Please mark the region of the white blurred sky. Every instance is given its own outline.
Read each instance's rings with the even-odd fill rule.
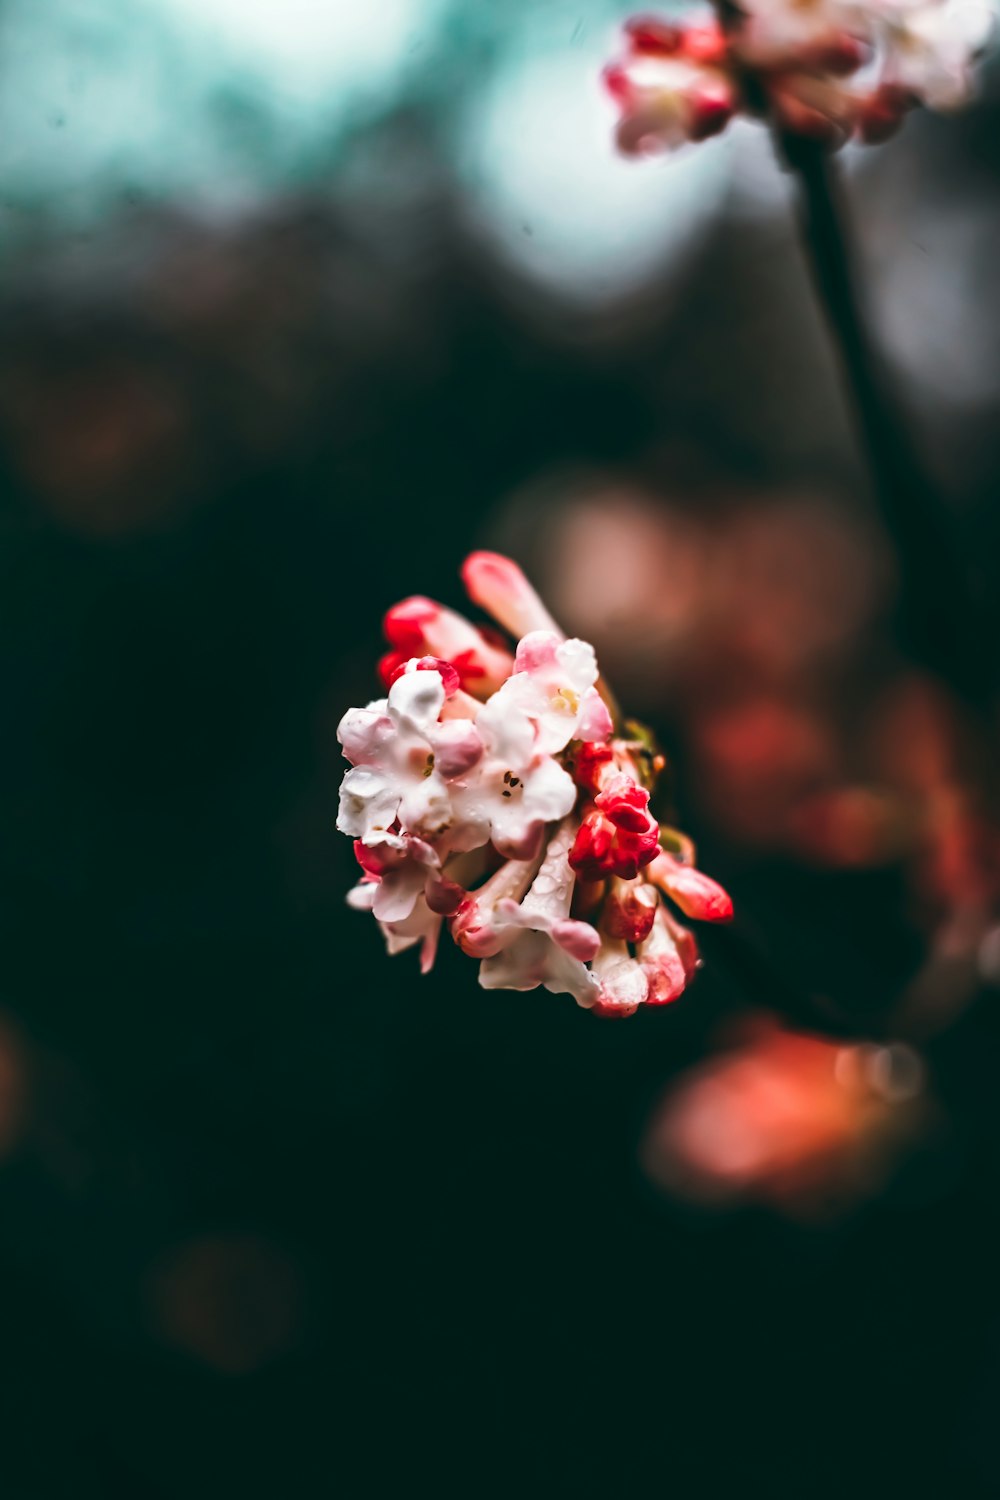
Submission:
[[[593,301],[617,297],[672,255],[681,255],[694,245],[725,192],[729,177],[730,144],[723,139],[655,160],[623,161],[613,146],[614,111],[599,85],[600,70],[614,42],[614,28],[602,27],[560,49],[539,49],[499,70],[490,87],[471,104],[460,160],[467,186],[481,218],[509,260],[552,291]]]

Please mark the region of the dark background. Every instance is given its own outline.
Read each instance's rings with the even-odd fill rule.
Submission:
[[[797,664],[794,693],[847,743],[914,670],[894,614],[901,560],[873,505],[796,243],[787,181],[754,214],[724,199],[696,243],[609,297],[571,300],[513,267],[470,214],[431,100],[408,97],[360,123],[348,153],[219,220],[168,194],[121,184],[82,231],[42,192],[8,233],[0,286],[0,1357],[4,1367],[0,1485],[11,1498],[395,1493],[718,1494],[729,1492],[989,1495],[1000,1491],[995,992],[973,977],[914,1021],[906,1005],[944,919],[952,867],[912,893],[939,850],[831,862],[727,824],[729,807],[764,793],[705,767],[698,727],[780,669],[742,649],[743,630],[776,600],[778,640],[798,628],[780,612],[788,575],[824,562],[822,534],[780,550],[801,496],[849,539],[820,600],[865,596],[833,642]],[[472,965],[446,942],[433,976],[420,980],[412,954],[388,961],[375,926],[342,903],[355,872],[349,842],[335,834],[339,714],[374,694],[381,612],[411,591],[460,605],[457,565],[478,544],[510,549],[598,652],[673,754],[675,807],[777,978],[712,960],[676,1007],[603,1025],[561,997],[480,992]],[[987,601],[996,594],[999,360],[992,247],[998,210],[997,103],[990,97],[958,121],[912,121],[904,138],[851,167],[850,193],[880,328],[945,505],[949,532]],[[904,1036],[926,1064],[927,1120],[873,1192],[836,1196],[820,1215],[753,1199],[707,1212],[651,1185],[638,1145],[658,1095],[718,1046],[734,1019],[767,1005],[794,1025],[849,1038]],[[642,598],[603,622],[567,574],[589,544],[582,516],[613,514],[623,495],[646,525],[695,528],[708,557],[763,527],[761,584],[723,624],[649,627]],[[944,683],[940,719],[956,722],[977,815],[991,828],[993,738],[964,722]],[[979,360],[950,400],[933,381],[968,350],[977,327]],[[986,931],[995,902],[988,858],[975,897]],[[669,532],[656,594],[673,590]]]

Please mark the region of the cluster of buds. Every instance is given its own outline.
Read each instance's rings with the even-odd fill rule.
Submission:
[[[958,108],[971,94],[973,64],[986,47],[995,23],[994,0],[738,0],[718,0],[717,11],[676,23],[648,16],[627,22],[625,58],[605,69],[604,80],[620,111],[617,140],[626,155],[650,154],[718,134],[737,113],[768,116],[782,132],[837,146],[853,137],[872,144],[892,135],[910,109],[921,104],[940,111]]]
[[[642,729],[617,723],[590,644],[563,636],[517,565],[497,554],[478,552],[467,558],[462,574],[469,596],[517,641],[516,648],[428,598],[411,598],[389,610],[384,626],[391,649],[379,665],[387,696],[344,715],[337,734],[351,767],[342,782],[338,828],[353,838],[363,878],[349,896],[350,905],[374,913],[392,953],[419,945],[424,973],[432,966],[444,921],[459,948],[480,961],[480,983],[487,988],[568,992],[584,1007],[604,1015],[632,1015],[641,1004],[665,1004],[679,997],[698,964],[696,943],[676,912],[697,920],[728,921],[733,906],[723,889],[696,869],[691,841],[656,822],[648,803],[663,761]]]

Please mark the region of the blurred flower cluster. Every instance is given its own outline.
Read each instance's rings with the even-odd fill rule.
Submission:
[[[641,1149],[643,1165],[653,1182],[691,1200],[720,1205],[744,1202],[763,1203],[800,1218],[823,1217],[879,1189],[897,1150],[919,1127],[926,1113],[922,1063],[906,1045],[849,1044],[783,1028],[767,1017],[757,1017],[723,1052],[689,1070],[666,1092],[647,1127]]]
[[[480,960],[480,983],[486,988],[567,992],[582,1006],[606,1015],[633,1014],[640,1004],[665,1004],[680,995],[698,962],[694,937],[673,917],[667,900],[696,920],[727,921],[733,908],[724,890],[694,868],[694,847],[681,833],[658,824],[648,805],[662,762],[642,728],[615,722],[590,644],[564,637],[516,564],[493,553],[474,553],[462,572],[470,597],[519,640],[513,654],[502,641],[430,599],[413,597],[389,610],[384,627],[392,648],[380,664],[388,696],[344,715],[337,734],[351,765],[341,787],[338,829],[353,837],[363,875],[350,904],[376,915],[392,953],[420,944],[424,972],[431,967],[444,918],[462,951]]]
[[[643,15],[626,23],[626,55],[604,71],[605,84],[619,108],[618,145],[627,155],[647,154],[718,134],[737,113],[768,116],[781,131],[838,146],[853,137],[872,144],[894,134],[908,111],[919,104],[938,110],[957,109],[971,94],[973,65],[990,38],[996,17],[992,0],[744,0],[738,5],[726,0],[717,9],[677,23]]]

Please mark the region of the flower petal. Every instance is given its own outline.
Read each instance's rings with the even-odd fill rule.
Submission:
[[[379,770],[368,766],[357,766],[348,771],[341,784],[339,812],[336,825],[339,831],[366,841],[377,841],[387,833],[396,818],[400,802],[400,792],[391,779]]]
[[[562,634],[538,595],[516,563],[497,553],[478,551],[468,556],[461,570],[462,579],[470,598],[517,639],[535,630],[551,631],[558,635]]]

